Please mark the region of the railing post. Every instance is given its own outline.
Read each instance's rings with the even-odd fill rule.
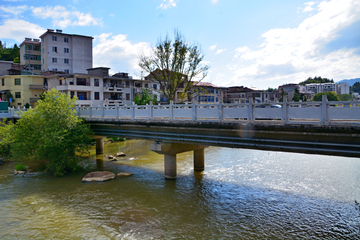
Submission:
[[[117,103],[115,104],[116,114],[116,119],[119,119],[119,103]]]
[[[102,107],[102,119],[106,118],[105,117],[105,102]]]
[[[328,113],[327,95],[323,94],[325,95],[322,95],[321,110],[321,123],[323,124],[328,122],[328,116],[327,111]]]
[[[218,115],[219,121],[223,120],[223,106],[221,102],[218,104]]]
[[[92,103],[90,103],[89,110],[89,119],[93,118],[92,117]]]
[[[135,119],[135,106],[136,106],[134,102],[133,101],[131,106],[132,108],[132,114],[131,119]]]
[[[194,98],[192,105],[192,120],[195,121],[197,120],[196,115],[196,103]]]
[[[173,102],[174,101],[170,100],[170,107],[169,105],[170,110],[170,114],[169,119],[172,120],[173,120]]]
[[[248,111],[248,122],[252,123],[254,119],[253,118],[253,103],[252,105],[253,101],[253,98],[251,97],[249,98]]]
[[[149,106],[150,110],[150,114],[149,118],[150,120],[153,119],[153,103],[154,102],[150,101],[150,105]]]
[[[287,123],[288,121],[288,110],[287,97],[285,96],[283,96],[283,102],[282,111],[283,109],[282,114],[282,120],[283,124]]]

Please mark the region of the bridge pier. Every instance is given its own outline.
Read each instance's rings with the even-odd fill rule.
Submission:
[[[194,171],[204,171],[204,149],[208,146],[200,145],[187,144],[173,143],[163,143],[155,142],[150,145],[150,149],[160,154],[164,154],[164,161],[165,179],[176,179],[177,173],[176,154],[189,151],[194,151]]]
[[[104,148],[103,137],[97,136],[92,138],[95,138],[96,146],[96,154],[103,154],[104,150]]]

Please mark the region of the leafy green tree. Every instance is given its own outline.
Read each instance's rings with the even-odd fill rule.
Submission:
[[[285,91],[284,88],[280,88],[279,98],[279,102],[283,102],[283,98],[285,95],[288,101],[288,95]]]
[[[19,48],[16,43],[12,48],[7,48],[1,47],[0,50],[0,60],[9,61],[15,61],[19,63],[20,61],[20,48]]]
[[[209,66],[203,64],[203,60],[204,56],[199,45],[190,43],[185,40],[185,38],[179,31],[175,30],[174,33],[174,39],[172,39],[167,35],[163,40],[160,37],[155,47],[151,49],[151,53],[148,57],[143,53],[139,54],[139,66],[150,75],[146,79],[152,80],[160,84],[160,91],[168,101],[173,100],[174,102],[178,90],[183,89],[183,92],[194,94],[193,81],[202,81],[207,75]]]
[[[352,97],[352,95],[350,94],[338,94],[337,96],[339,97],[340,101],[350,101]]]
[[[334,83],[333,79],[323,78],[319,76],[320,77],[316,77],[316,75],[314,78],[310,78],[310,77],[306,80],[302,82],[299,83],[299,85],[305,86],[305,84],[320,83]]]
[[[292,101],[297,102],[299,102],[301,99],[300,92],[299,94],[299,89],[297,88],[295,88],[294,93],[292,99]]]
[[[143,88],[141,94],[142,95],[137,95],[135,96],[133,101],[138,105],[144,105],[149,104],[152,100],[152,102],[155,106],[157,103],[157,96],[156,94],[152,95],[150,95],[150,90],[147,88]]]
[[[316,94],[315,95],[313,98],[313,101],[322,101],[322,95],[327,95],[327,100],[330,101],[340,101],[340,100],[336,93],[334,92],[324,92]]]
[[[360,82],[356,82],[352,85],[351,90],[353,92],[355,92],[360,93]]]
[[[35,108],[22,113],[20,119],[14,124],[8,124],[1,127],[0,136],[3,140],[0,145],[10,145],[11,159],[37,165],[39,164],[45,170],[57,176],[61,176],[68,172],[74,172],[83,169],[84,164],[81,158],[74,153],[84,154],[88,152],[90,139],[87,135],[92,134],[89,126],[84,123],[82,119],[78,118],[74,109],[76,100],[67,95],[56,90],[52,89],[45,94],[45,99],[38,101]]]

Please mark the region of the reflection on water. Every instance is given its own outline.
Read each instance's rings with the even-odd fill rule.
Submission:
[[[176,181],[165,180],[163,170],[163,156],[150,151],[148,141],[128,141],[106,145],[105,155],[123,151],[128,155],[120,158],[115,162],[105,160],[103,155],[99,156],[91,155],[96,170],[106,170],[116,173],[123,171],[134,172],[133,176],[100,183],[82,183],[81,179],[86,173],[79,173],[57,178],[42,174],[30,177],[13,176],[11,172],[15,164],[9,163],[0,169],[0,239],[170,239],[247,239],[272,238],[276,239],[293,238],[320,239],[359,239],[360,211],[354,200],[360,200],[359,176],[360,164],[359,159],[261,151],[210,147],[205,150],[205,172],[193,172],[192,153],[178,154],[178,177]]]

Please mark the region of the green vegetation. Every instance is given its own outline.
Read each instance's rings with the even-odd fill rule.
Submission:
[[[310,78],[310,77],[306,80],[302,82],[299,83],[299,85],[305,86],[305,84],[320,83],[334,83],[334,81],[327,78],[321,78],[320,76],[318,77],[315,76],[314,78]]]
[[[360,82],[355,82],[351,87],[351,92],[355,92],[360,93]]]
[[[113,142],[120,141],[125,141],[126,139],[127,138],[115,137],[111,137],[107,138],[109,139]]]
[[[284,95],[285,97],[286,95],[287,101],[288,99],[288,95],[285,91],[284,88],[280,88],[279,98],[279,102],[283,102]]]
[[[340,101],[351,101],[352,97],[352,95],[350,94],[338,94],[337,96],[339,97]]]
[[[82,119],[78,118],[74,109],[76,100],[68,95],[53,89],[45,93],[45,100],[39,100],[35,108],[22,113],[21,118],[14,124],[10,123],[4,124],[0,128],[0,146],[5,147],[10,146],[10,150],[11,160],[16,160],[30,164],[33,164],[56,176],[60,176],[66,173],[84,169],[84,162],[80,157],[75,155],[76,152],[80,154],[88,153],[89,149],[90,138],[86,135],[92,134],[89,126],[84,123]]]
[[[12,61],[15,63],[20,63],[20,48],[19,48],[16,43],[12,48],[5,48],[4,46],[0,45],[0,60],[7,61]]]
[[[157,96],[156,94],[152,95],[150,95],[150,90],[147,88],[143,88],[141,94],[142,95],[136,95],[133,100],[137,105],[144,105],[149,104],[152,100],[152,102],[155,106],[157,103]]]
[[[322,92],[317,94],[313,97],[313,101],[322,101],[322,95],[327,95],[327,100],[330,101],[340,101],[340,99],[336,93],[334,92]]]
[[[305,102],[307,100],[305,94],[301,93],[300,93],[298,88],[295,88],[294,93],[292,99],[292,101],[297,102],[299,102],[301,100],[303,102]]]
[[[27,166],[26,168],[25,166],[21,164],[17,164],[15,168],[17,172],[18,171],[26,171],[27,170]]]
[[[139,65],[145,72],[149,74],[149,79],[150,79],[160,84],[160,90],[164,96],[168,101],[175,100],[176,93],[179,89],[183,89],[183,92],[187,94],[194,94],[193,82],[196,81],[200,82],[202,80],[206,77],[209,66],[203,64],[204,53],[203,55],[200,45],[187,42],[184,36],[179,31],[175,30],[174,33],[174,39],[172,39],[167,35],[164,40],[160,38],[154,48],[153,47],[151,53],[148,57],[143,53],[139,54]]]

